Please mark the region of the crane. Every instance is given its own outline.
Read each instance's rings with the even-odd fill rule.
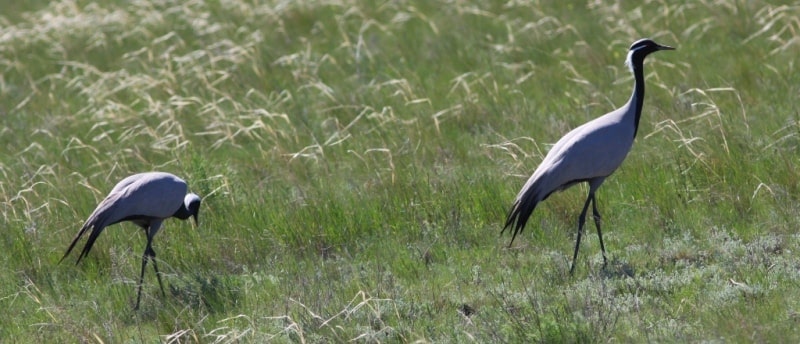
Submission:
[[[570,273],[574,272],[575,264],[588,208],[591,202],[595,225],[597,229],[605,268],[607,260],[600,223],[601,219],[595,200],[595,193],[605,180],[609,176],[620,166],[629,152],[636,136],[641,115],[645,92],[643,65],[645,57],[654,52],[662,50],[674,50],[673,47],[661,45],[647,38],[635,41],[630,47],[625,62],[634,76],[634,87],[632,95],[623,106],[573,129],[557,141],[519,192],[508,214],[501,234],[508,230],[512,232],[511,246],[517,234],[521,233],[537,205],[555,192],[562,191],[577,183],[588,182],[589,192],[578,220],[578,231]]]
[[[151,259],[163,295],[165,295],[161,278],[155,258],[156,254],[152,247],[153,238],[161,227],[163,221],[168,218],[173,217],[184,220],[193,217],[196,226],[201,201],[200,197],[193,193],[187,193],[188,188],[186,182],[173,174],[162,172],[148,172],[131,175],[119,182],[91,214],[72,241],[66,252],[59,262],[63,261],[70,253],[82,236],[91,229],[88,239],[75,264],[88,254],[97,238],[107,226],[126,221],[133,222],[145,231],[147,238],[146,248],[143,254],[136,305],[133,309],[138,309],[140,301],[144,273],[147,262]]]

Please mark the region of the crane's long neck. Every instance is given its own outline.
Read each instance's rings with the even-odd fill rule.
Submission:
[[[184,220],[188,219],[192,214],[185,204],[182,204],[181,206],[172,216],[179,219]]]
[[[634,139],[638,131],[639,124],[642,111],[643,103],[645,92],[645,87],[643,71],[643,60],[639,61],[633,61],[632,69],[634,76],[634,88],[633,93],[629,102],[630,106],[628,111],[633,111],[634,121]]]

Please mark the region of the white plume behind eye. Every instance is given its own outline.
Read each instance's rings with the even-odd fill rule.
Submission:
[[[197,195],[193,193],[188,193],[184,198],[184,203],[187,208],[192,203],[201,201],[201,198]]]
[[[625,66],[627,66],[632,74],[634,72],[632,62],[632,56],[635,50],[629,50],[629,52],[627,55],[625,62]]]

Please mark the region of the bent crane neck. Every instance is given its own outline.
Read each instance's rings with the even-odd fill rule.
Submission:
[[[172,216],[179,219],[184,220],[188,219],[191,215],[192,217],[192,212],[191,212],[184,203],[180,207]]]

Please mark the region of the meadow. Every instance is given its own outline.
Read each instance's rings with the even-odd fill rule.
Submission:
[[[800,342],[800,221],[800,109],[800,5],[790,2],[727,0],[618,2],[365,0],[249,1],[107,0],[3,1],[0,16],[0,273],[0,342],[81,343],[178,342],[229,343],[433,342],[437,343],[678,342]],[[645,36],[678,50],[652,54],[645,63],[647,93],[638,137],[626,161],[597,193],[610,265],[604,269],[594,224],[588,223],[573,277],[569,272],[578,216],[588,189],[582,185],[554,195],[538,207],[522,235],[509,247],[510,236],[499,234],[514,196],[554,142],[570,129],[622,105],[631,94],[633,79],[623,63],[630,43]],[[162,296],[152,269],[146,270],[141,309],[133,311],[145,234],[131,223],[108,227],[79,266],[76,252],[59,265],[67,245],[98,202],[125,175],[150,170],[168,171],[183,177],[203,199],[198,225],[169,219],[153,242],[168,295]]]

